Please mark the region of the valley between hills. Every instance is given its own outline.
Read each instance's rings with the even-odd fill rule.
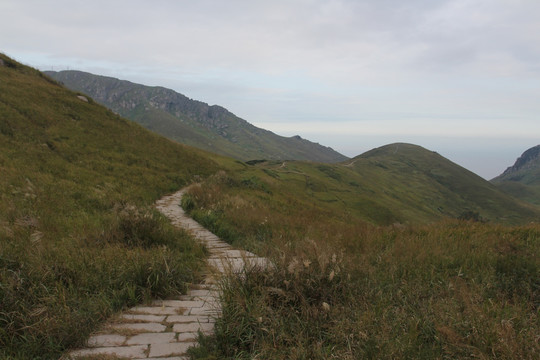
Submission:
[[[0,358],[57,358],[84,344],[87,338],[117,311],[158,298],[178,296],[203,277],[207,250],[184,231],[176,228],[151,206],[158,199],[192,183],[181,205],[198,222],[230,244],[269,258],[275,266],[264,272],[250,271],[226,278],[221,286],[221,317],[216,320],[214,335],[200,336],[198,346],[188,352],[191,359],[249,359],[254,357],[278,359],[439,358],[486,358],[535,359],[540,352],[538,311],[540,304],[540,253],[539,158],[537,148],[527,150],[504,174],[490,182],[429,150],[413,144],[391,143],[349,159],[331,149],[298,137],[284,138],[253,126],[222,108],[195,101],[163,88],[151,88],[79,72],[45,74],[0,54],[0,309]],[[81,88],[69,91],[70,82],[76,80]]]

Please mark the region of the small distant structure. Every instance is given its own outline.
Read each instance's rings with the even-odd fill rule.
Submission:
[[[87,98],[85,96],[79,95],[78,94],[77,98],[83,101],[88,103],[89,102]]]

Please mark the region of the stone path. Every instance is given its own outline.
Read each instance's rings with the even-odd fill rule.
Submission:
[[[156,202],[156,208],[169,218],[174,225],[190,231],[194,237],[205,245],[211,254],[208,260],[209,271],[203,283],[192,286],[188,293],[171,300],[156,300],[147,305],[136,306],[121,314],[97,334],[90,337],[85,348],[72,351],[67,355],[73,359],[91,356],[99,357],[109,355],[113,357],[131,359],[140,359],[183,360],[188,348],[196,344],[198,330],[205,334],[213,333],[215,319],[220,315],[219,293],[215,284],[220,275],[229,272],[241,272],[245,266],[254,266],[263,268],[269,265],[267,260],[245,250],[236,250],[187,216],[179,205],[185,190],[183,189]]]

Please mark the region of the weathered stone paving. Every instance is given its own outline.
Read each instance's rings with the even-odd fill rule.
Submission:
[[[156,208],[169,218],[174,225],[186,229],[209,249],[210,255],[208,262],[210,270],[203,283],[192,286],[188,293],[171,300],[156,300],[149,304],[134,307],[118,316],[101,331],[88,339],[87,348],[71,351],[69,356],[74,359],[79,357],[108,355],[128,359],[145,359],[178,360],[187,359],[185,355],[188,348],[195,345],[198,331],[208,335],[213,332],[215,319],[220,315],[219,295],[215,284],[216,277],[227,272],[240,272],[247,264],[263,268],[267,266],[267,260],[247,251],[234,249],[185,214],[179,203],[185,191],[181,190],[173,194],[165,197],[156,202]]]

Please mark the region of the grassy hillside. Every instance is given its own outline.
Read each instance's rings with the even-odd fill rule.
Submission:
[[[482,358],[535,359],[540,351],[538,309],[540,302],[540,226],[509,227],[497,224],[526,222],[539,217],[537,208],[514,201],[480,178],[432,152],[413,145],[395,144],[376,149],[339,165],[293,161],[254,161],[247,163],[221,158],[165,139],[68,90],[38,72],[0,54],[0,321],[0,358],[58,358],[64,349],[76,346],[112,312],[154,296],[166,296],[184,289],[197,273],[204,252],[185,233],[173,230],[150,206],[157,198],[194,180],[199,181],[182,203],[197,219],[226,240],[272,258],[276,266],[265,273],[250,272],[224,282],[223,318],[216,323],[216,336],[203,339],[203,346],[193,351],[193,358],[344,359],[371,358]],[[489,223],[455,220],[465,213],[488,219]]]
[[[489,221],[511,224],[525,223],[540,218],[540,210],[530,205],[522,203],[503,193],[490,183],[435,153],[414,145],[394,144],[375,149],[342,164],[321,164],[289,161],[285,162],[251,162],[231,173],[235,178],[231,191],[237,192],[239,196],[250,189],[266,189],[256,203],[262,206],[272,206],[276,212],[291,200],[291,193],[299,208],[314,209],[345,218],[359,219],[376,225],[409,224],[423,224],[447,218],[472,217]],[[234,208],[221,209],[228,217],[239,228],[247,221],[242,214],[236,214]]]
[[[529,185],[514,181],[503,181],[494,183],[497,187],[497,188],[511,196],[512,196],[525,202],[528,202],[536,206],[540,206],[540,185]]]
[[[153,296],[165,296],[183,290],[196,274],[203,252],[185,233],[176,231],[167,225],[167,221],[149,206],[163,194],[176,190],[198,176],[205,176],[216,171],[219,167],[200,151],[175,143],[152,133],[97,104],[66,89],[34,69],[22,65],[0,54],[0,288],[0,358],[58,358],[64,349],[81,344],[87,334],[114,311]]]
[[[521,157],[517,159],[514,165],[510,167],[501,175],[491,180],[499,189],[513,196],[522,200],[536,205],[540,205],[540,144],[524,152]]]
[[[474,212],[486,220],[513,224],[517,224],[540,219],[540,209],[518,201],[502,192],[490,183],[471,172],[446,159],[438,154],[411,144],[390,144],[365,153],[353,159],[350,164],[355,171],[365,177],[370,177],[371,182],[390,193],[391,197],[402,202],[406,206],[399,206],[406,215],[423,218],[420,212],[428,213],[433,219],[440,215],[454,217],[465,216]]]
[[[323,162],[337,162],[348,159],[330,148],[309,141],[296,136],[287,138],[254,126],[221,107],[190,99],[183,95],[162,87],[150,87],[109,77],[100,76],[78,71],[46,72],[72,89],[83,92],[123,116],[139,123],[149,129],[176,141],[244,161],[256,159],[286,159],[307,160]]]
[[[425,175],[429,170],[416,167],[424,161],[430,163],[441,187],[450,178],[459,190],[468,173],[456,174],[446,160],[417,147],[401,145],[403,152],[411,151],[426,157],[401,165],[391,145],[366,154],[351,166],[325,166],[295,163],[267,164],[218,173],[192,189],[182,202],[195,218],[229,241],[271,258],[275,267],[263,273],[248,271],[223,282],[223,314],[216,324],[216,335],[202,339],[202,346],[192,351],[194,359],[261,359],[440,359],[473,358],[536,359],[540,351],[538,314],[540,302],[540,226],[531,224],[519,227],[446,218],[429,224],[377,226],[372,221],[386,223],[394,217],[405,215],[400,208],[385,208],[378,199],[384,195],[409,207],[403,200],[408,188],[412,198],[418,197],[421,176],[399,185],[414,172],[405,171],[408,166]],[[381,188],[379,192],[358,197],[351,189],[367,193],[376,189],[358,181],[365,177]],[[389,158],[403,168],[395,173],[387,169]],[[348,206],[362,201],[364,210]],[[425,186],[431,190],[438,189],[429,181]]]

